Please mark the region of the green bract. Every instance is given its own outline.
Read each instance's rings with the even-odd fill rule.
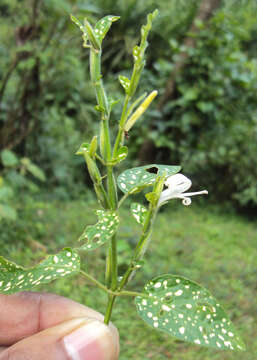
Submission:
[[[105,242],[109,241],[116,232],[118,228],[119,223],[119,219],[115,211],[109,211],[97,210],[97,215],[99,220],[96,225],[91,225],[87,226],[85,230],[81,236],[80,235],[79,241],[87,241],[80,249],[85,250],[93,250],[104,244]]]
[[[126,77],[122,75],[119,75],[119,79],[120,83],[124,89],[127,94],[130,86],[130,80]]]
[[[50,255],[43,261],[33,267],[28,268],[24,268],[0,256],[0,293],[7,294],[11,294],[20,291],[28,290],[38,285],[48,283],[57,278],[73,274],[78,273],[80,269],[80,258],[76,251],[69,248],[62,249],[62,251],[55,255]]]
[[[78,19],[72,15],[71,14],[71,19],[80,29],[83,33],[84,47],[88,47],[87,42],[89,40],[94,48],[99,50],[102,42],[107,33],[111,26],[112,22],[113,22],[117,21],[120,17],[119,16],[115,16],[109,15],[103,18],[97,22],[94,28],[92,28],[90,24],[85,17],[84,24],[83,26]]]
[[[176,166],[160,165],[152,164],[147,166],[138,167],[126,170],[121,174],[119,176],[117,180],[118,185],[120,189],[123,193],[132,193],[137,192],[146,187],[154,184],[157,176],[161,176],[165,174],[167,177],[175,174],[179,172],[181,168],[180,166]]]
[[[108,15],[103,18],[96,23],[94,30],[96,37],[100,40],[100,44],[104,38],[105,37],[113,22],[117,21],[120,17],[118,16]]]
[[[147,212],[147,208],[146,208],[142,205],[138,203],[132,203],[131,206],[131,211],[133,216],[139,224],[143,225],[144,223]]]
[[[163,275],[155,278],[146,284],[145,289],[147,297],[136,297],[135,301],[139,315],[151,326],[155,328],[166,332],[179,339],[208,347],[212,347],[224,350],[244,350],[245,346],[236,332],[235,328],[218,302],[208,291],[196,283],[182,277],[173,275]]]
[[[126,146],[122,146],[118,149],[117,154],[117,160],[116,158],[117,163],[123,161],[127,156],[128,152],[128,148]]]

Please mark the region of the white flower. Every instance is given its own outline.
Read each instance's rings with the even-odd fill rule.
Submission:
[[[167,201],[171,199],[177,198],[182,199],[182,203],[187,206],[191,204],[191,196],[203,194],[208,194],[208,191],[206,190],[201,191],[197,192],[186,193],[184,192],[190,188],[192,184],[191,180],[182,174],[176,174],[167,178],[165,182],[165,184],[168,188],[163,191],[162,191],[161,195],[159,199],[158,206],[162,205]]]

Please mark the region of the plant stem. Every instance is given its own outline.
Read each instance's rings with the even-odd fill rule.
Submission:
[[[137,266],[139,261],[142,260],[142,259],[147,248],[151,237],[152,232],[152,228],[155,218],[157,211],[157,209],[152,207],[151,203],[149,209],[149,210],[144,224],[142,234],[137,245],[132,259],[130,264],[121,281],[118,288],[118,291],[121,291],[128,282],[133,272],[137,270]]]
[[[94,284],[100,288],[105,291],[109,291],[108,290],[106,287],[93,277],[82,270],[80,270],[80,274]]]
[[[82,270],[80,270],[80,274],[92,283],[106,292],[110,295],[115,296],[113,297],[120,296],[130,296],[134,297],[139,296],[143,297],[147,297],[150,295],[146,294],[132,291],[129,291],[115,292],[109,289],[93,277],[87,273]]]
[[[117,244],[116,233],[112,238],[107,251],[106,268],[106,286],[112,290],[116,290],[117,284],[118,273],[117,254]]]
[[[118,203],[118,208],[120,208],[120,207],[125,200],[127,199],[130,194],[131,193],[126,193],[120,200]]]
[[[95,89],[98,104],[103,111],[105,115],[106,119],[108,116],[108,111],[109,107],[107,97],[104,89],[102,80],[101,79],[101,61],[100,63],[101,55],[101,51],[96,51],[95,49],[91,48],[90,55],[90,71],[91,79],[93,86]]]
[[[113,307],[116,296],[112,295],[109,294],[108,297],[108,302],[106,311],[104,319],[104,323],[108,325],[111,317]]]
[[[112,152],[110,136],[109,121],[110,112],[109,109],[109,105],[101,77],[101,51],[90,50],[90,70],[92,83],[95,88],[96,95],[99,108],[102,114],[100,136],[100,148],[103,159],[107,164],[107,191],[109,207],[112,210],[116,210],[117,206],[117,195],[116,182],[113,173],[113,165],[109,165],[112,159]],[[117,284],[118,265],[117,262],[117,240],[115,234],[112,238],[107,251],[106,260],[106,285],[108,289],[116,290]],[[109,295],[105,318],[105,322],[107,325],[111,317],[112,309],[116,295]]]
[[[124,126],[127,118],[127,109],[130,98],[129,94],[125,96],[125,98],[122,113],[119,125],[119,130],[116,139],[113,152],[113,159],[115,159],[118,150],[121,144],[123,134],[124,130]]]

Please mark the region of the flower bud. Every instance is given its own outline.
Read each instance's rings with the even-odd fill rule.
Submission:
[[[148,95],[148,96],[141,104],[128,120],[125,125],[123,129],[127,132],[130,130],[137,120],[147,109],[156,96],[157,96],[158,92],[156,90],[152,92]]]
[[[99,51],[101,47],[100,44],[100,43],[95,34],[94,30],[90,24],[85,17],[84,23],[84,27],[85,27],[88,38],[92,46],[95,50]]]

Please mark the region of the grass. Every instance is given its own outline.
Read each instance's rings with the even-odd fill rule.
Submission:
[[[239,216],[222,212],[218,208],[208,207],[201,207],[194,202],[190,207],[185,207],[175,201],[172,205],[167,205],[164,211],[158,217],[152,243],[147,254],[145,265],[134,280],[131,289],[141,291],[145,282],[155,276],[164,273],[179,274],[200,283],[211,291],[226,309],[242,336],[247,346],[247,352],[217,351],[178,341],[166,334],[155,331],[149,327],[137,316],[132,299],[118,298],[112,320],[119,329],[121,337],[121,360],[137,359],[210,360],[220,359],[229,360],[253,360],[257,358],[257,340],[254,334],[256,327],[256,279],[257,269],[256,265],[257,253],[256,243],[257,235],[257,225]],[[29,200],[22,210],[20,219],[16,224],[7,228],[2,226],[0,241],[1,253],[20,264],[30,265],[45,255],[46,251],[54,252],[65,246],[76,245],[76,240],[86,225],[94,222],[96,218],[92,212],[96,205],[93,201],[51,202]],[[101,312],[105,311],[106,298],[104,294],[90,285],[82,277],[72,277],[53,282],[48,286],[35,289],[58,293],[94,308]],[[128,216],[128,209],[124,209],[121,213],[122,220],[119,233],[120,272],[124,271],[129,260],[129,253],[134,246],[140,229],[132,218]],[[83,268],[103,282],[104,264],[104,247],[83,256]]]

